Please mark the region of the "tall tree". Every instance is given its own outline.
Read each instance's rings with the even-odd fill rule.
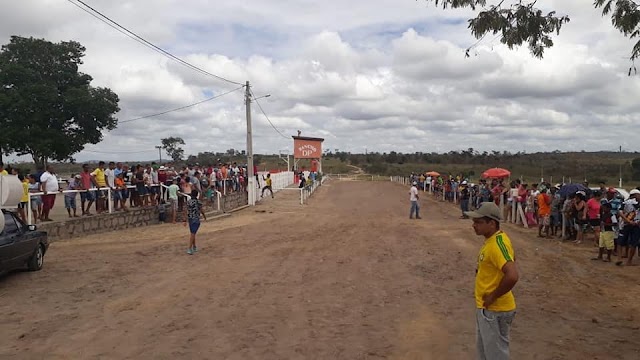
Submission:
[[[179,161],[184,157],[184,151],[180,145],[185,145],[184,140],[180,137],[170,137],[161,139],[162,147],[173,160],[174,162]]]
[[[532,55],[538,58],[542,58],[546,49],[553,46],[552,33],[559,34],[562,25],[569,22],[569,16],[558,16],[555,11],[545,12],[536,7],[537,0],[519,1],[515,4],[504,4],[504,0],[488,1],[492,4],[487,7],[487,0],[425,0],[443,8],[469,8],[475,11],[478,7],[482,9],[475,18],[469,19],[468,26],[474,36],[479,40],[488,33],[501,34],[500,41],[511,49],[516,46],[527,44]],[[640,11],[638,2],[631,0],[594,0],[592,5],[585,4],[585,6],[593,6],[597,9],[601,9],[603,16],[611,15],[612,25],[626,36],[633,38],[640,36]],[[634,60],[640,56],[640,41],[638,41],[633,48],[629,59]]]
[[[1,47],[0,54],[0,125],[1,131],[0,144],[4,152],[14,152],[20,155],[31,155],[36,164],[44,166],[50,159],[59,161],[72,160],[73,155],[83,150],[85,144],[96,144],[103,139],[103,131],[114,129],[118,123],[114,115],[120,110],[118,106],[119,98],[111,89],[91,86],[92,76],[77,71],[86,50],[80,43],[74,41],[54,43],[41,39],[12,36],[9,43]]]

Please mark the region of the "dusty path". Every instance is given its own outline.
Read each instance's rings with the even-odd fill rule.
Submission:
[[[53,243],[45,261],[45,269],[38,273],[14,273],[0,278],[0,358],[128,359],[473,359],[475,346],[474,306],[472,292],[476,253],[481,241],[473,234],[469,221],[460,220],[452,205],[424,200],[422,221],[408,219],[407,188],[387,182],[332,182],[318,191],[305,207],[298,204],[297,192],[282,192],[257,208],[266,212],[243,210],[226,219],[203,224],[199,235],[201,251],[192,257],[185,254],[185,228],[173,224],[142,228]],[[507,226],[506,230],[512,236],[522,276],[516,292],[519,307],[513,334],[513,359],[640,359],[638,268],[624,268],[588,261],[593,249],[540,241],[530,232]]]

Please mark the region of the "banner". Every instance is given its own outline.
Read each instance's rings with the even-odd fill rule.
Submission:
[[[323,139],[294,137],[294,158],[299,159],[317,159],[322,157],[322,143]]]

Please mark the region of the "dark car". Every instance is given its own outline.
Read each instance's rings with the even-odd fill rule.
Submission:
[[[4,219],[4,228],[0,230],[0,273],[6,272],[10,270],[27,267],[31,271],[37,271],[42,269],[45,254],[48,248],[49,244],[46,232],[40,231],[36,231],[36,225],[26,225],[18,218],[14,212],[8,210],[2,209],[2,215]]]

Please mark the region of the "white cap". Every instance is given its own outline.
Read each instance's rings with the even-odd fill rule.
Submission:
[[[640,190],[639,190],[635,188],[631,190],[629,194],[631,195],[640,194]]]
[[[417,181],[416,183],[414,180],[413,185],[417,185]]]

